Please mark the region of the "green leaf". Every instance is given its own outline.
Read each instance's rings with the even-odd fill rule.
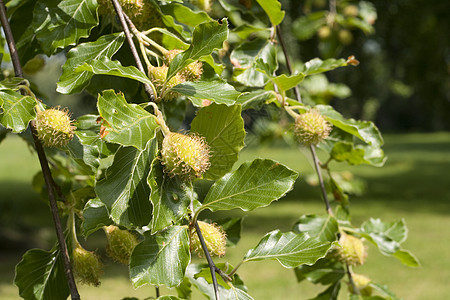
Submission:
[[[240,92],[236,91],[234,87],[223,81],[217,80],[213,81],[202,81],[194,82],[188,81],[177,85],[170,90],[184,95],[189,98],[194,105],[199,106],[203,106],[203,100],[209,100],[219,104],[233,105],[241,94]]]
[[[216,298],[214,293],[214,289],[212,284],[208,283],[206,279],[202,277],[194,278],[196,273],[197,274],[208,266],[204,264],[190,264],[186,270],[186,275],[189,279],[192,284],[196,286],[198,290],[210,300],[215,300]],[[246,292],[246,288],[243,283],[241,279],[235,274],[232,279],[231,286],[228,290],[221,285],[218,286],[220,299],[233,300],[253,300],[253,298]]]
[[[163,229],[177,222],[186,215],[188,207],[194,197],[194,192],[191,186],[183,181],[177,176],[171,177],[164,173],[159,158],[155,158],[152,164],[152,168],[147,179],[149,185],[151,189],[150,199],[153,205],[153,217],[151,223],[151,230],[153,233]]]
[[[85,115],[78,118],[75,124],[77,128],[74,138],[70,142],[67,147],[69,153],[76,162],[85,164],[91,168],[93,175],[100,166],[101,160],[113,154],[118,146],[115,144],[109,144],[102,140],[99,134],[100,128],[100,124],[97,124],[98,115]]]
[[[207,281],[208,284],[212,284],[212,279],[211,272],[209,266],[202,268],[199,272],[194,275],[194,279],[203,278]],[[216,267],[223,271],[225,274],[229,274],[234,268],[233,266],[227,263],[215,263]],[[217,282],[219,285],[228,290],[232,287],[231,286],[227,284],[221,276],[216,276]]]
[[[216,223],[222,227],[226,234],[227,240],[227,246],[235,246],[239,241],[241,237],[241,234],[243,226],[243,218],[224,218],[226,219],[221,219],[214,222]]]
[[[97,2],[93,0],[40,0],[36,4],[34,9],[32,26],[44,52],[50,57],[58,48],[65,48],[66,46],[73,45],[81,38],[88,37],[92,28],[98,25],[97,8]]]
[[[232,33],[237,35],[237,36],[243,40],[245,40],[256,33],[263,33],[269,35],[270,33],[270,28],[257,26],[251,24],[245,23],[243,24],[238,26],[232,30]]]
[[[116,34],[102,35],[97,41],[84,43],[70,50],[67,55],[67,60],[62,68],[63,72],[57,84],[57,91],[64,94],[77,93],[82,91],[89,83],[94,73],[88,71],[76,72],[75,68],[89,61],[99,59],[103,57],[111,58],[121,47],[125,38],[124,33],[114,33]]]
[[[212,104],[199,110],[191,125],[191,132],[196,133],[204,137],[210,148],[211,155],[210,160],[211,166],[204,175],[204,178],[213,180],[219,178],[223,175],[231,170],[234,164],[238,159],[238,153],[244,146],[245,131],[244,128],[244,122],[241,116],[241,108],[239,105],[229,106],[212,103]]]
[[[160,300],[184,300],[181,298],[179,298],[175,296],[167,295],[166,296],[162,296],[155,299]]]
[[[169,15],[173,17],[179,22],[193,27],[199,25],[200,23],[213,21],[206,12],[202,11],[193,12],[190,8],[179,3],[172,2],[165,5],[161,6],[161,10],[164,14]]]
[[[28,124],[31,120],[36,118],[36,113],[34,109],[36,104],[36,100],[32,97],[28,96],[24,96],[12,90],[0,90],[0,98],[2,102],[0,105],[2,109],[0,116],[0,123],[5,127],[12,130],[15,133],[19,133],[25,130],[28,126]]]
[[[412,267],[416,267],[420,265],[419,261],[407,250],[401,249],[400,244],[406,240],[407,236],[407,228],[404,220],[389,223],[383,222],[379,219],[371,219],[361,225],[361,235],[371,242],[378,248],[381,253],[388,256],[392,255],[398,259],[404,264]]]
[[[115,155],[113,164],[106,170],[106,174],[104,178],[96,182],[95,190],[97,195],[106,206],[108,210],[109,216],[115,223],[127,226],[131,224],[138,225],[146,225],[150,223],[152,207],[149,200],[150,194],[150,189],[147,183],[147,178],[150,171],[150,162],[155,158],[157,151],[156,139],[150,140],[145,149],[141,151],[133,147],[125,147],[120,149]]]
[[[309,39],[315,35],[318,29],[327,23],[326,16],[326,12],[322,11],[317,11],[319,12],[310,13],[295,20],[292,25],[292,31],[294,36],[301,41]]]
[[[223,19],[221,24],[215,21],[203,23],[195,27],[192,39],[192,43],[187,50],[175,56],[169,67],[167,75],[167,81],[182,69],[192,62],[199,59],[203,56],[209,55],[216,49],[222,48],[222,43],[228,39],[228,28],[226,19]]]
[[[221,210],[227,210],[235,208],[239,208],[245,211],[253,210],[253,209],[269,205],[273,201],[279,199],[292,189],[298,174],[292,170],[272,160],[266,159],[256,159],[252,162],[247,162],[242,164],[236,171],[227,174],[212,185],[206,197],[200,210],[209,209],[212,211]]]
[[[338,128],[353,135],[357,137],[368,144],[375,147],[379,147],[383,145],[383,139],[377,127],[372,122],[366,121],[357,121],[353,119],[346,119],[338,112],[332,107],[327,105],[316,105],[315,108],[319,110],[324,117],[332,124]]]
[[[113,223],[109,217],[107,208],[103,202],[101,202],[99,198],[95,198],[88,201],[85,206],[83,210],[83,221],[81,227],[84,237],[87,238],[91,234],[104,226],[112,225]]]
[[[305,67],[303,71],[306,77],[315,74],[321,73],[336,69],[336,68],[346,66],[348,65],[346,59],[338,59],[330,58],[332,59],[327,59],[324,61],[318,58],[315,58],[305,63]]]
[[[419,261],[410,251],[401,249],[397,251],[392,255],[396,258],[403,264],[407,266],[414,267],[418,267],[420,266],[420,262]]]
[[[155,130],[158,126],[155,116],[151,114],[141,107],[135,104],[128,104],[122,94],[116,94],[113,90],[104,91],[103,95],[99,95],[97,104],[100,115],[103,119],[107,133],[104,139],[110,142],[120,144],[126,146],[133,146],[141,150],[146,146],[147,142],[155,137]]]
[[[319,294],[315,297],[309,300],[337,300],[338,298],[339,293],[341,285],[341,281],[337,281],[337,282],[331,285],[324,291]]]
[[[277,56],[276,58],[277,53],[273,44],[266,39],[257,38],[251,41],[243,43],[233,50],[230,56],[231,62],[235,68],[233,73],[235,80],[245,85],[262,87],[268,79],[278,67]],[[257,70],[257,61],[264,64],[265,73]]]
[[[387,158],[384,156],[384,152],[381,148],[368,145],[354,145],[353,143],[343,142],[335,143],[330,154],[332,158],[338,161],[346,161],[351,165],[368,164],[374,166],[379,167],[383,166]]]
[[[106,57],[103,57],[99,59],[94,59],[75,68],[75,72],[83,72],[87,71],[99,75],[109,75],[121,77],[136,80],[145,84],[153,85],[152,84],[151,80],[143,73],[133,66],[123,67],[119,61],[113,61]]]
[[[400,298],[399,298],[391,291],[389,289],[386,285],[382,285],[372,282],[369,285],[380,294],[381,294],[387,297],[382,299],[395,300],[400,300]]]
[[[282,21],[285,15],[285,11],[281,10],[281,3],[277,0],[257,0],[257,1],[264,10],[269,17],[270,20],[273,26],[279,25]]]
[[[272,78],[271,79],[272,82],[277,85],[280,90],[280,91],[285,92],[299,84],[305,78],[305,74],[301,73],[299,73],[294,75],[288,76],[284,74],[281,75],[276,77]]]
[[[334,259],[329,259],[329,257],[324,258],[320,259],[314,264],[310,266],[306,265],[302,265],[294,269],[298,283],[306,279],[315,284],[319,283],[325,285],[333,284],[339,281],[346,275],[346,271],[343,266],[340,262]]]
[[[25,299],[30,300],[44,300],[48,299],[61,300],[65,300],[69,295],[69,290],[64,270],[62,259],[59,250],[54,250],[49,252],[39,249],[33,249],[28,251],[24,254],[23,258],[16,267],[16,275],[13,283],[18,286],[20,296]]]
[[[27,82],[27,80],[19,77],[8,77],[1,81],[0,82],[0,90],[8,90],[10,89],[16,91],[18,90],[18,86]],[[2,100],[0,97],[0,107],[2,104]]]
[[[307,233],[301,233],[297,234],[292,232],[282,233],[278,230],[276,230],[269,233],[260,241],[256,247],[248,251],[244,258],[243,262],[256,261],[268,259],[275,259],[281,263],[285,268],[293,268],[303,264],[314,264],[319,259],[325,256],[332,244],[329,242],[319,240],[315,238],[311,238]]]
[[[152,235],[147,232],[143,242],[136,246],[131,256],[130,267],[130,277],[135,288],[148,284],[157,285],[165,285],[169,287],[173,287],[179,285],[183,280],[186,268],[190,262],[189,239],[188,230],[186,226],[173,226],[162,232]]]
[[[338,231],[338,224],[335,218],[331,215],[321,216],[311,214],[301,216],[299,220],[294,226],[294,232],[300,233],[304,232],[308,233],[311,237],[318,238],[319,240],[332,242],[336,240]]]
[[[191,299],[192,294],[192,290],[190,280],[185,276],[183,279],[182,283],[176,287],[177,295],[183,299]]]
[[[244,93],[239,96],[236,102],[237,104],[241,104],[242,106],[242,110],[250,109],[254,109],[258,110],[261,109],[264,104],[266,104],[270,103],[275,100],[276,100],[276,94],[272,91],[259,90],[255,90],[248,93]]]

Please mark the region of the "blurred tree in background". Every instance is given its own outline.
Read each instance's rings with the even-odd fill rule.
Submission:
[[[330,82],[346,82],[352,92],[351,96],[346,98],[346,89],[339,89],[340,93],[332,95],[332,104],[345,115],[375,121],[380,129],[397,132],[450,130],[450,82],[448,74],[450,66],[449,37],[450,1],[400,0],[358,1],[327,1],[323,0],[289,1],[281,1],[288,15],[283,27],[285,32],[291,31],[296,39],[288,41],[290,54],[298,60],[305,61],[314,57],[328,58],[335,56],[346,57],[353,54],[362,63],[355,69],[341,69],[327,75]],[[374,30],[365,27],[359,20],[373,21]],[[333,10],[333,3],[338,13],[336,18],[330,20]],[[345,99],[339,101],[339,96]]]

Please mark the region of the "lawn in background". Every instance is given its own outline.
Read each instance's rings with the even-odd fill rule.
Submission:
[[[350,198],[354,224],[359,225],[370,217],[380,218],[384,221],[393,221],[404,218],[409,228],[409,238],[403,245],[418,257],[423,265],[419,268],[409,268],[401,265],[396,259],[379,255],[374,247],[369,247],[369,257],[365,266],[354,268],[356,272],[365,274],[380,283],[387,284],[399,297],[411,300],[444,299],[450,292],[447,280],[450,276],[450,200],[449,184],[450,154],[450,133],[445,133],[424,134],[385,135],[386,146],[384,147],[388,160],[383,169],[366,166],[350,167],[351,172],[367,181],[367,190],[363,196]],[[15,242],[10,247],[0,245],[0,300],[19,299],[18,290],[13,284],[14,268],[27,246],[47,247],[55,234],[51,224],[51,216],[45,204],[32,189],[31,181],[39,166],[36,158],[19,138],[10,135],[0,146],[0,224],[4,235]],[[306,185],[305,176],[313,172],[310,160],[296,150],[285,148],[246,148],[241,155],[240,162],[258,157],[274,159],[300,172],[300,177],[293,190],[284,198],[266,208],[262,208],[246,214],[242,239],[236,248],[230,248],[224,260],[236,265],[248,249],[255,246],[264,234],[276,228],[287,231],[302,213],[325,213],[318,188]],[[305,282],[297,284],[292,270],[283,268],[275,261],[245,263],[238,272],[254,299],[308,299],[323,288]],[[105,258],[106,272],[100,288],[80,286],[81,299],[121,299],[126,296],[142,298],[155,295],[151,286],[134,290],[128,280],[125,267],[116,265]],[[100,252],[104,252],[102,232],[98,232],[88,243],[90,250],[98,248]],[[341,170],[348,169],[345,164],[332,164],[333,169]],[[217,217],[227,215],[219,212],[212,216]],[[12,250],[16,245],[21,250]],[[244,212],[234,211],[241,216]],[[202,299],[198,295],[192,299]]]

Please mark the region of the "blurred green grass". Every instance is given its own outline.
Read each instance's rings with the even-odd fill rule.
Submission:
[[[374,247],[369,247],[369,258],[365,266],[354,268],[356,272],[363,273],[379,283],[387,284],[399,297],[412,300],[445,299],[450,293],[448,282],[450,275],[450,199],[449,185],[450,153],[450,133],[434,133],[430,134],[415,134],[385,135],[385,152],[389,159],[383,168],[375,168],[367,166],[348,167],[344,164],[331,164],[334,170],[351,170],[355,175],[367,180],[367,191],[363,196],[350,198],[354,225],[359,225],[370,217],[380,218],[385,221],[393,221],[404,218],[409,228],[409,238],[403,245],[418,257],[423,265],[419,268],[407,268],[394,259],[378,254]],[[24,142],[16,137],[10,136],[0,144],[0,223],[3,232],[19,241],[30,236],[35,237],[25,245],[47,247],[53,236],[50,214],[45,204],[31,188],[32,177],[39,167],[36,158],[26,147]],[[245,218],[243,237],[236,248],[230,248],[226,256],[218,261],[226,261],[236,265],[248,249],[255,246],[264,234],[276,228],[287,231],[301,214],[325,212],[318,189],[305,184],[305,176],[313,171],[308,152],[285,148],[257,148],[249,147],[241,153],[240,162],[258,157],[272,158],[300,172],[300,177],[293,190],[284,198],[267,207],[250,212]],[[325,287],[315,286],[306,282],[297,284],[292,270],[285,269],[274,261],[244,263],[238,272],[248,287],[253,299],[308,299]],[[105,277],[100,288],[80,286],[81,299],[121,299],[126,296],[142,298],[154,296],[154,290],[151,286],[134,290],[128,280],[126,267],[119,266],[106,259]],[[12,283],[14,275],[14,265],[18,263],[25,249],[13,250],[3,244],[0,248],[0,299],[20,299],[17,288]],[[99,248],[100,252],[104,251],[102,235],[97,233],[88,242],[92,249]],[[213,217],[218,218],[231,213],[216,212]],[[246,215],[240,211],[231,211],[232,215]],[[196,294],[192,299],[202,299]],[[194,261],[203,261],[195,257]]]

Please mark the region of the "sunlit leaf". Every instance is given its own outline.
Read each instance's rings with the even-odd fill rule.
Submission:
[[[12,130],[13,132],[18,133],[24,131],[28,126],[28,124],[31,120],[36,118],[36,113],[34,109],[35,105],[37,104],[35,98],[28,96],[24,96],[12,90],[1,90],[0,93],[0,123],[5,127]]]
[[[216,49],[222,48],[222,44],[228,38],[228,28],[226,19],[223,19],[221,23],[215,21],[202,23],[195,27],[193,34],[192,43],[188,49],[181,53],[175,56],[169,67],[166,80],[168,80],[187,65],[194,61],[199,59],[203,56],[209,55]]]
[[[272,160],[264,159],[256,159],[252,162],[243,163],[236,171],[227,174],[213,184],[205,198],[201,210],[208,209],[213,211],[237,208],[247,211],[260,207],[267,206],[273,201],[279,199],[291,190],[298,174],[290,169]]]
[[[257,1],[261,6],[269,17],[270,20],[273,26],[279,25],[282,21],[284,17],[285,13],[285,11],[281,10],[281,3],[277,0],[257,0]]]
[[[356,146],[352,143],[342,142],[334,144],[333,148],[331,152],[331,157],[337,161],[347,161],[351,165],[367,164],[379,167],[383,166],[387,158],[384,156],[384,152],[381,148],[368,145],[356,145]]]
[[[179,285],[183,280],[186,268],[190,261],[189,241],[188,230],[187,226],[173,226],[162,232],[151,235],[148,231],[145,235],[145,241],[136,246],[131,256],[130,267],[130,277],[135,288],[148,284],[158,285],[165,285],[169,287],[173,287]]]
[[[164,14],[172,15],[177,21],[192,27],[199,25],[200,23],[214,21],[208,15],[205,11],[199,11],[195,12],[188,7],[183,5],[179,3],[172,2],[162,6],[161,5],[161,9]]]
[[[156,117],[141,107],[135,104],[128,104],[122,94],[116,94],[113,90],[109,90],[104,92],[103,95],[99,95],[97,104],[100,115],[103,119],[103,126],[105,127],[104,138],[107,141],[120,144],[126,146],[133,146],[141,150],[146,146],[147,142],[155,137],[155,130],[159,125],[157,124]]]
[[[315,238],[311,238],[307,233],[301,233],[297,234],[292,232],[282,233],[278,230],[276,230],[269,233],[260,241],[256,247],[248,251],[244,258],[244,262],[271,259],[275,259],[281,263],[285,268],[293,268],[303,264],[313,264],[320,258],[324,257],[330,248],[332,244],[326,241],[321,241]]]
[[[256,90],[248,93],[244,93],[239,96],[236,103],[241,104],[242,106],[242,110],[250,109],[254,109],[258,110],[259,109],[265,104],[267,104],[275,100],[276,100],[276,94],[272,91],[260,90]]]
[[[324,61],[318,58],[315,58],[305,63],[305,66],[303,72],[306,76],[326,72],[335,69],[339,67],[347,66],[347,60],[345,59],[333,59],[335,58],[328,59]]]
[[[48,1],[42,0],[38,0],[34,9],[32,25],[43,50],[49,56],[53,54],[57,48],[65,48],[66,46],[73,45],[81,38],[88,37],[90,32],[93,27],[97,26],[98,22],[97,11],[97,2],[94,0],[61,0],[63,1],[53,0]]]
[[[203,100],[209,100],[219,104],[233,105],[241,94],[240,92],[236,91],[234,87],[230,85],[223,81],[216,80],[214,81],[204,81],[194,82],[188,81],[177,85],[170,90],[181,94],[189,98],[194,105],[199,106],[203,106]]]
[[[333,216],[329,215],[323,216],[310,214],[301,216],[299,220],[294,226],[294,231],[298,233],[304,232],[308,233],[312,237],[317,238],[321,240],[326,241],[332,242],[336,240],[338,231],[338,224],[336,220]]]
[[[105,226],[111,225],[113,223],[109,217],[108,211],[105,205],[99,198],[95,198],[88,201],[85,206],[83,210],[83,221],[81,227],[83,234],[86,238],[92,233]]]
[[[76,72],[75,68],[87,62],[104,57],[111,58],[119,49],[123,43],[125,37],[123,33],[116,33],[114,34],[104,35],[94,42],[83,43],[72,49],[68,52],[66,61],[62,68],[63,72],[57,84],[57,91],[61,93],[66,94],[81,92],[89,83],[90,80],[94,74],[89,71]]]
[[[217,179],[226,173],[230,171],[234,164],[237,160],[239,151],[244,147],[244,139],[245,137],[244,122],[241,116],[241,107],[238,105],[230,106],[213,104],[199,110],[191,125],[191,132],[196,133],[204,137],[210,148],[211,155],[210,160],[211,166],[203,176],[207,179]]]

